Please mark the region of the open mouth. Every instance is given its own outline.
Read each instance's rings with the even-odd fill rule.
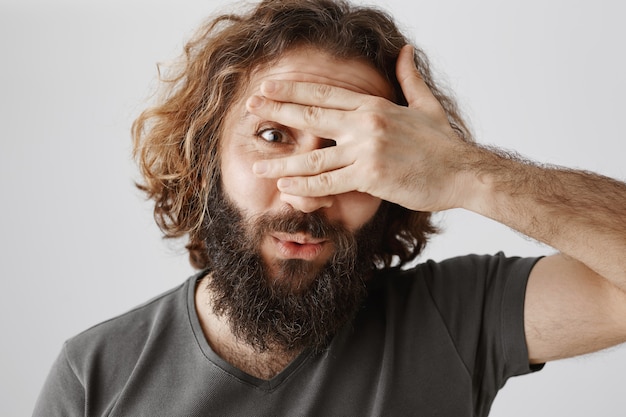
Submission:
[[[328,242],[326,239],[315,239],[303,234],[271,233],[271,237],[281,257],[285,259],[294,259],[313,260],[319,256],[323,251]]]

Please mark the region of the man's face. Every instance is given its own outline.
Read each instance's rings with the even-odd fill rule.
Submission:
[[[245,99],[259,91],[260,84],[266,80],[286,80],[322,83],[349,89],[357,92],[390,98],[391,90],[386,80],[370,65],[358,60],[340,61],[316,49],[300,48],[288,52],[272,65],[252,74],[249,85],[241,100],[232,107],[226,117],[220,152],[223,191],[240,211],[249,219],[268,213],[279,213],[284,210],[291,209],[307,213],[316,211],[322,213],[329,221],[338,223],[353,233],[373,216],[381,203],[379,199],[366,194],[355,192],[333,196],[319,197],[297,197],[283,194],[276,188],[276,180],[257,178],[252,171],[252,164],[258,160],[287,156],[333,145],[332,138],[327,139],[316,137],[306,132],[280,125],[268,120],[263,120],[245,110]],[[283,233],[270,231],[260,242],[260,253],[270,272],[277,261],[292,259],[301,259],[318,268],[331,258],[334,250],[330,242],[315,238],[305,233]]]
[[[289,350],[308,347],[323,348],[328,341],[357,311],[365,293],[365,282],[373,266],[372,260],[380,245],[386,214],[379,199],[356,192],[340,195],[315,198],[305,198],[283,195],[277,189],[275,180],[258,179],[252,172],[252,165],[257,160],[291,155],[330,145],[332,141],[265,120],[247,113],[243,104],[249,95],[257,92],[262,81],[272,79],[318,82],[347,88],[362,93],[382,95],[389,90],[386,81],[373,69],[359,61],[339,62],[324,54],[309,50],[296,50],[280,58],[275,64],[252,75],[250,85],[240,101],[232,107],[226,117],[221,147],[221,188],[213,189],[209,201],[210,222],[206,224],[205,239],[211,260],[211,278],[208,282],[214,313],[227,317],[232,330],[237,336],[260,350],[271,348]]]

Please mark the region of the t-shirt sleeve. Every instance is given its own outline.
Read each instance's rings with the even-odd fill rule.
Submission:
[[[431,271],[427,274],[429,290],[460,356],[471,375],[474,388],[475,401],[479,403],[495,394],[510,377],[525,374],[541,368],[530,366],[524,329],[524,306],[526,286],[530,272],[538,259],[534,258],[509,258],[500,253],[494,256],[479,256],[475,255],[456,258],[439,263],[430,262],[425,265]]]
[[[84,388],[71,366],[66,355],[66,348],[65,345],[55,362],[45,382],[34,409],[33,417],[64,417],[85,416],[85,401]]]

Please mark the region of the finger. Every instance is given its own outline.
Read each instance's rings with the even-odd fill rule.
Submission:
[[[410,107],[419,107],[431,100],[436,100],[421,76],[415,65],[414,56],[414,48],[410,45],[405,45],[401,50],[397,60],[396,69],[396,75],[406,99]]]
[[[365,101],[367,95],[339,87],[326,84],[303,82],[276,80],[269,80],[262,83],[260,89],[262,95],[276,101],[287,102],[311,106],[342,110],[354,110],[360,107]]]
[[[280,102],[257,96],[251,96],[246,103],[246,107],[249,112],[263,119],[273,121],[292,128],[302,130],[319,137],[330,138],[336,140],[342,130],[345,129],[347,113],[341,110],[329,109],[321,107]]]
[[[277,188],[283,193],[291,195],[309,197],[319,197],[347,193],[353,191],[360,191],[354,181],[357,176],[353,173],[352,167],[349,166],[342,169],[326,172],[313,176],[281,178],[277,181]]]
[[[299,176],[309,176],[319,174],[323,172],[335,170],[353,164],[355,160],[352,152],[346,151],[345,147],[335,147],[323,148],[304,153],[281,158],[258,161],[254,163],[252,168],[254,173],[258,176],[264,178],[275,178]]]

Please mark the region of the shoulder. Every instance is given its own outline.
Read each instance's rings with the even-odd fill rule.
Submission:
[[[473,254],[451,258],[441,261],[428,260],[408,269],[391,269],[378,271],[370,284],[370,294],[387,294],[386,298],[392,297],[395,301],[401,300],[422,302],[426,300],[432,301],[439,306],[460,306],[468,304],[477,305],[489,298],[493,299],[510,296],[523,300],[529,274],[539,258],[508,257],[501,252],[494,255],[479,255]]]
[[[406,270],[382,271],[376,278],[379,290],[373,297],[375,305],[384,309],[386,316],[397,319],[386,323],[397,324],[403,329],[400,334],[407,333],[407,328],[413,333],[427,329],[422,335],[422,340],[432,338],[432,334],[443,334],[438,343],[442,344],[449,339],[471,375],[477,379],[474,383],[491,393],[490,384],[501,385],[503,380],[481,379],[486,375],[507,377],[529,372],[528,357],[524,336],[524,304],[528,279],[533,268],[539,258],[507,257],[503,252],[492,255],[470,255],[452,258],[437,262],[428,261]]]
[[[187,292],[189,285],[193,285],[197,276],[193,276],[182,284],[120,315],[100,323],[67,340],[64,348],[67,359],[74,370],[79,376],[91,372],[100,365],[110,364],[116,361],[123,362],[132,362],[144,350],[144,346],[154,337],[169,328],[180,326],[181,321],[187,315]]]
[[[152,322],[158,318],[158,312],[167,309],[173,308],[185,284],[182,284],[174,288],[153,298],[146,302],[139,305],[124,313],[97,324],[82,332],[68,340],[69,345],[79,345],[84,344],[104,336],[116,335],[127,330],[140,328],[148,322]]]
[[[423,281],[430,283],[436,281],[449,282],[453,281],[466,282],[470,279],[491,279],[495,277],[520,276],[527,278],[538,258],[507,257],[502,251],[494,255],[483,255],[473,254],[455,257],[439,261],[429,260],[406,269],[395,268],[378,271],[373,281],[375,287],[381,283],[391,283],[399,285],[403,283],[409,283]]]
[[[171,340],[188,342],[184,337],[193,338],[193,332],[185,325],[189,323],[188,297],[194,287],[199,274],[190,278],[184,283],[120,315],[98,324],[67,340],[49,375],[37,405],[37,410],[47,410],[44,412],[36,411],[36,415],[76,415],[85,413],[91,415],[109,415],[111,408],[115,406],[134,375],[153,370],[155,362],[162,358]],[[173,363],[173,360],[163,359],[167,363]]]

